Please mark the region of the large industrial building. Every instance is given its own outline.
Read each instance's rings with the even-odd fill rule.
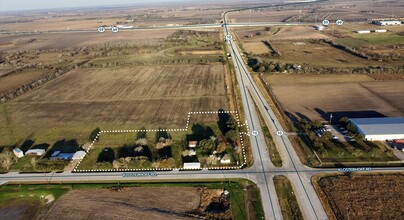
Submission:
[[[401,21],[377,21],[376,23],[377,25],[386,26],[394,26],[401,25]]]
[[[353,118],[349,120],[356,128],[358,132],[364,136],[365,140],[372,141],[381,141],[399,139],[404,139],[404,118],[393,118],[384,117],[380,118]]]

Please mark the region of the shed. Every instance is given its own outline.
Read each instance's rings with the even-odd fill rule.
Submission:
[[[28,150],[25,154],[26,155],[41,156],[44,154],[45,154],[45,150],[43,149],[32,149]]]
[[[197,141],[189,141],[188,144],[189,149],[190,148],[194,148],[197,147],[198,143]]]
[[[183,165],[183,169],[192,170],[201,169],[201,164],[198,162],[191,162],[187,163],[184,163]]]
[[[19,158],[24,157],[24,154],[22,150],[18,148],[14,148],[13,151],[14,155],[18,157]]]
[[[78,151],[73,155],[72,159],[74,160],[78,160],[83,159],[86,154],[86,152],[84,151]]]
[[[356,33],[363,34],[372,32],[369,30],[357,30]]]
[[[231,158],[230,154],[226,154],[221,158],[220,162],[223,164],[230,164],[231,162]]]

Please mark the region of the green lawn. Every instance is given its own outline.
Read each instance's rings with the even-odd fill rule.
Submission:
[[[368,42],[373,45],[392,45],[403,44],[404,42],[404,37],[402,36],[400,36],[395,33],[372,33],[370,34],[353,34],[354,37],[358,39],[362,39],[367,41]]]
[[[344,142],[327,140],[323,140],[324,146],[324,150],[315,149],[323,163],[324,162],[361,162],[384,161],[394,161],[399,159],[393,154],[393,152],[385,148],[382,143],[372,142],[357,141],[353,142]]]

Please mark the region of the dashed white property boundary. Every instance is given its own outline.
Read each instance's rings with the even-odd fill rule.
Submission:
[[[243,135],[251,136],[247,122],[241,124],[240,121],[239,115],[237,111],[202,111],[200,112],[189,112],[188,114],[185,128],[181,129],[151,129],[129,130],[102,130],[99,132],[97,134],[90,144],[86,150],[86,155],[81,159],[77,163],[72,172],[131,172],[154,171],[161,171],[184,170],[225,170],[240,169],[247,165],[246,160],[247,160],[245,148],[244,144]],[[162,131],[173,132],[188,131],[191,115],[196,115],[198,114],[235,114],[235,118],[238,126],[239,127],[247,126],[246,127],[247,132],[240,132],[240,140],[242,151],[243,158],[242,158],[244,162],[240,165],[236,166],[216,167],[208,167],[197,169],[171,168],[160,168],[138,169],[99,169],[79,170],[78,168],[83,159],[88,155],[90,151],[101,135],[103,133],[127,133],[150,132],[155,132]]]

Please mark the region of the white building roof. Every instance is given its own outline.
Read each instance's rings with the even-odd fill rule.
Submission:
[[[187,163],[184,163],[183,168],[184,169],[199,169],[201,168],[201,164],[198,162],[191,162]]]
[[[34,154],[39,155],[39,156],[44,154],[45,152],[45,150],[43,149],[32,149],[28,150],[25,154],[27,155],[28,154]]]
[[[80,159],[85,158],[83,157],[87,154],[86,153],[85,151],[77,151],[73,156],[72,158],[73,160]]]
[[[400,117],[401,118],[393,118],[383,117],[381,118],[354,118],[350,119],[351,122],[356,125],[357,128],[361,130],[359,131],[365,135],[394,135],[403,134],[404,136],[404,118]]]
[[[13,151],[17,153],[23,153],[21,149],[19,148],[14,148]]]

